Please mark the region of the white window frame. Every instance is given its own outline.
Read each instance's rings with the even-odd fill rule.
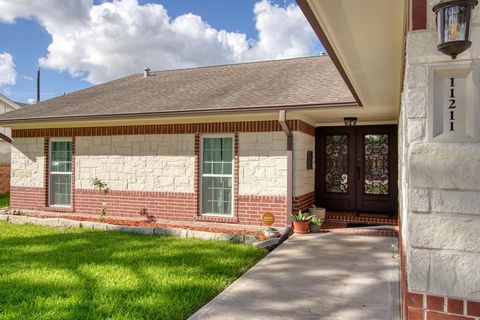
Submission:
[[[49,155],[47,167],[48,167],[48,207],[68,208],[72,208],[73,185],[74,181],[72,179],[73,177],[72,173],[74,168],[73,163],[74,162],[73,155],[73,139],[70,137],[57,137],[53,138],[50,138],[49,145]],[[73,169],[69,172],[52,172],[51,169],[52,155],[53,147],[52,149],[53,142],[72,142],[72,148],[71,153],[72,151],[71,159],[72,163],[71,167]],[[52,187],[52,174],[57,175],[70,175],[70,205],[57,205],[51,203]]]
[[[206,134],[200,135],[199,176],[199,212],[202,216],[225,217],[230,218],[234,216],[235,208],[235,200],[234,202],[235,194],[235,158],[234,160],[235,152],[235,134],[228,134],[222,133],[220,134]],[[231,177],[232,181],[231,204],[231,214],[203,213],[203,179],[204,175],[203,170],[203,164],[204,138],[232,138],[232,173],[228,175],[229,174],[205,174],[205,177]]]

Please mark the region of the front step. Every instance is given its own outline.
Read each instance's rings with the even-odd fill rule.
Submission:
[[[379,225],[383,225],[398,226],[397,219],[388,217],[388,215],[370,214],[366,213],[348,212],[340,212],[328,211],[325,218],[325,222],[332,223],[336,223],[343,224],[341,223],[352,224],[358,224]]]
[[[387,216],[383,216],[366,214],[361,214],[353,212],[327,212],[326,217],[320,228],[320,232],[335,233],[339,233],[353,235],[380,236],[383,237],[398,237],[398,228],[396,219],[388,218]]]

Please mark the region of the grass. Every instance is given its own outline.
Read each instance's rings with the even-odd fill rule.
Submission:
[[[0,196],[0,208],[4,208],[9,206],[9,193],[7,192],[5,193],[1,193]]]
[[[78,229],[59,229],[29,225],[11,225],[0,221],[0,319],[185,319],[220,292],[264,256],[266,252],[247,245],[224,242],[119,233]]]

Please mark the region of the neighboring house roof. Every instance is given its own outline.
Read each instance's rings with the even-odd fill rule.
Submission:
[[[98,117],[143,116],[160,116],[166,114],[193,114],[205,112],[248,111],[300,107],[348,105],[356,105],[355,100],[328,55],[312,57],[196,68],[153,72],[146,78],[141,74],[135,74],[86,89],[38,103],[0,116],[0,123],[12,123],[25,121],[90,119]]]
[[[18,109],[28,104],[24,103],[18,102],[12,100],[1,94],[0,95],[0,102],[2,102],[14,109]]]

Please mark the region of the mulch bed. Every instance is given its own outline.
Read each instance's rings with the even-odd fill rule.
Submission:
[[[129,220],[120,219],[112,218],[102,218],[77,216],[38,214],[40,215],[32,215],[33,217],[44,218],[59,218],[80,221],[85,221],[103,223],[111,224],[116,225],[138,227],[152,227],[175,228],[209,232],[218,233],[244,234],[254,236],[260,239],[264,239],[265,237],[262,232],[250,230],[242,229],[222,228],[218,227],[198,226],[175,224],[160,223],[153,221]]]

